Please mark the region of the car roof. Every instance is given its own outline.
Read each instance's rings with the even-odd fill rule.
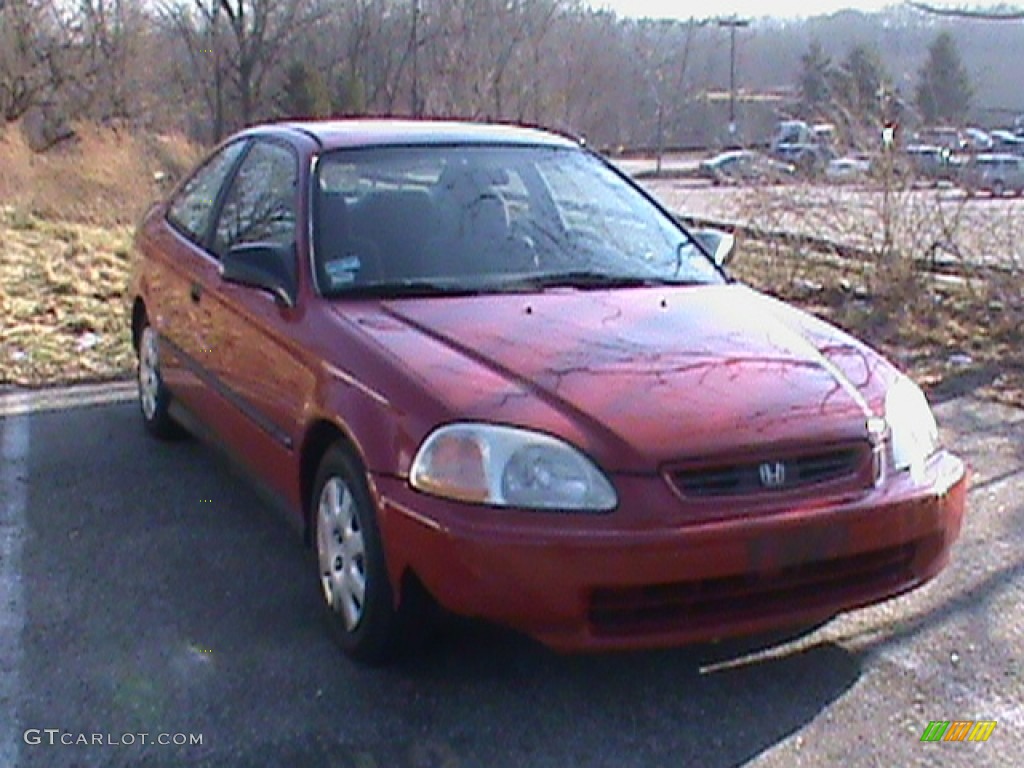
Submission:
[[[1022,160],[1019,156],[1009,153],[981,153],[975,156],[978,162],[1018,162]]]
[[[515,125],[475,123],[456,121],[395,119],[349,119],[316,121],[288,121],[258,126],[245,133],[252,134],[285,131],[296,131],[312,138],[325,150],[374,146],[403,146],[469,144],[520,145],[555,147],[579,147],[579,142],[548,131]]]
[[[736,149],[724,151],[709,159],[708,162],[713,163],[723,163],[745,157],[753,157],[754,153],[748,150]]]

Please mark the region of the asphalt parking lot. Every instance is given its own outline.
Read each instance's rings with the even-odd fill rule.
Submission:
[[[504,631],[467,622],[451,623],[433,645],[398,666],[376,670],[356,667],[336,651],[323,628],[308,554],[293,530],[214,452],[195,440],[160,446],[144,437],[133,403],[95,404],[31,413],[32,407],[8,408],[0,428],[0,766],[339,766],[361,768],[504,766],[811,766],[1018,765],[1024,729],[1024,546],[1024,413],[966,397],[936,407],[946,442],[967,457],[974,473],[968,518],[951,566],[933,583],[912,595],[837,619],[807,636],[749,655],[743,645],[601,656],[559,656]],[[986,743],[920,743],[930,720],[995,720],[999,724]],[[61,745],[96,733],[116,744]],[[195,738],[202,744],[155,744],[158,736]]]

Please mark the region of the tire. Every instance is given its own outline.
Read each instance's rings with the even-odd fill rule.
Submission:
[[[1003,197],[1005,190],[1004,183],[1000,180],[998,180],[993,183],[992,190],[992,195],[996,197]]]
[[[322,460],[316,476],[309,512],[315,563],[329,629],[336,642],[350,658],[367,665],[379,665],[397,659],[407,641],[418,636],[414,601],[405,599],[397,609],[386,565],[376,513],[362,468],[349,451],[336,444],[329,449]]]
[[[185,435],[184,430],[170,417],[169,410],[171,395],[160,375],[159,348],[156,331],[144,320],[138,336],[137,359],[137,380],[140,410],[146,431],[155,438],[163,440],[179,439]]]

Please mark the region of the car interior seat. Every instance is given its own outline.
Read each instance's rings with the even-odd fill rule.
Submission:
[[[398,189],[372,191],[350,209],[353,231],[357,237],[372,243],[378,248],[380,268],[385,279],[413,279],[432,274],[433,251],[429,246],[437,227],[437,218],[434,205],[428,192],[420,189]]]
[[[485,274],[504,271],[508,266],[508,257],[511,235],[510,218],[507,205],[499,190],[495,188],[496,171],[456,167],[447,169],[438,182],[437,189],[445,247],[442,252],[447,272],[455,274]]]
[[[316,241],[314,245],[318,280],[323,288],[338,287],[348,283],[363,283],[379,279],[381,275],[380,251],[371,241],[355,236],[352,231],[348,201],[341,193],[322,192],[318,199]]]

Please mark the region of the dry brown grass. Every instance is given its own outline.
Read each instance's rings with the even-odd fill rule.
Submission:
[[[128,374],[133,362],[127,331],[124,299],[130,262],[131,228],[126,226],[109,227],[43,220],[9,207],[0,208],[0,350],[0,384],[33,386],[110,378]]]
[[[199,149],[179,137],[148,137],[87,125],[75,125],[75,139],[40,155],[30,150],[18,125],[0,128],[0,379],[0,383],[33,386],[121,376],[131,370],[132,356],[126,332],[124,298],[131,256],[131,228],[152,200],[162,196],[169,181],[187,170],[199,154]]]
[[[133,224],[144,211],[148,203],[161,195],[170,179],[177,177],[194,163],[199,153],[198,148],[179,136],[147,136],[84,124],[75,125],[75,137],[39,155],[30,149],[18,125],[0,127],[0,200],[18,212],[44,219],[103,225]]]

